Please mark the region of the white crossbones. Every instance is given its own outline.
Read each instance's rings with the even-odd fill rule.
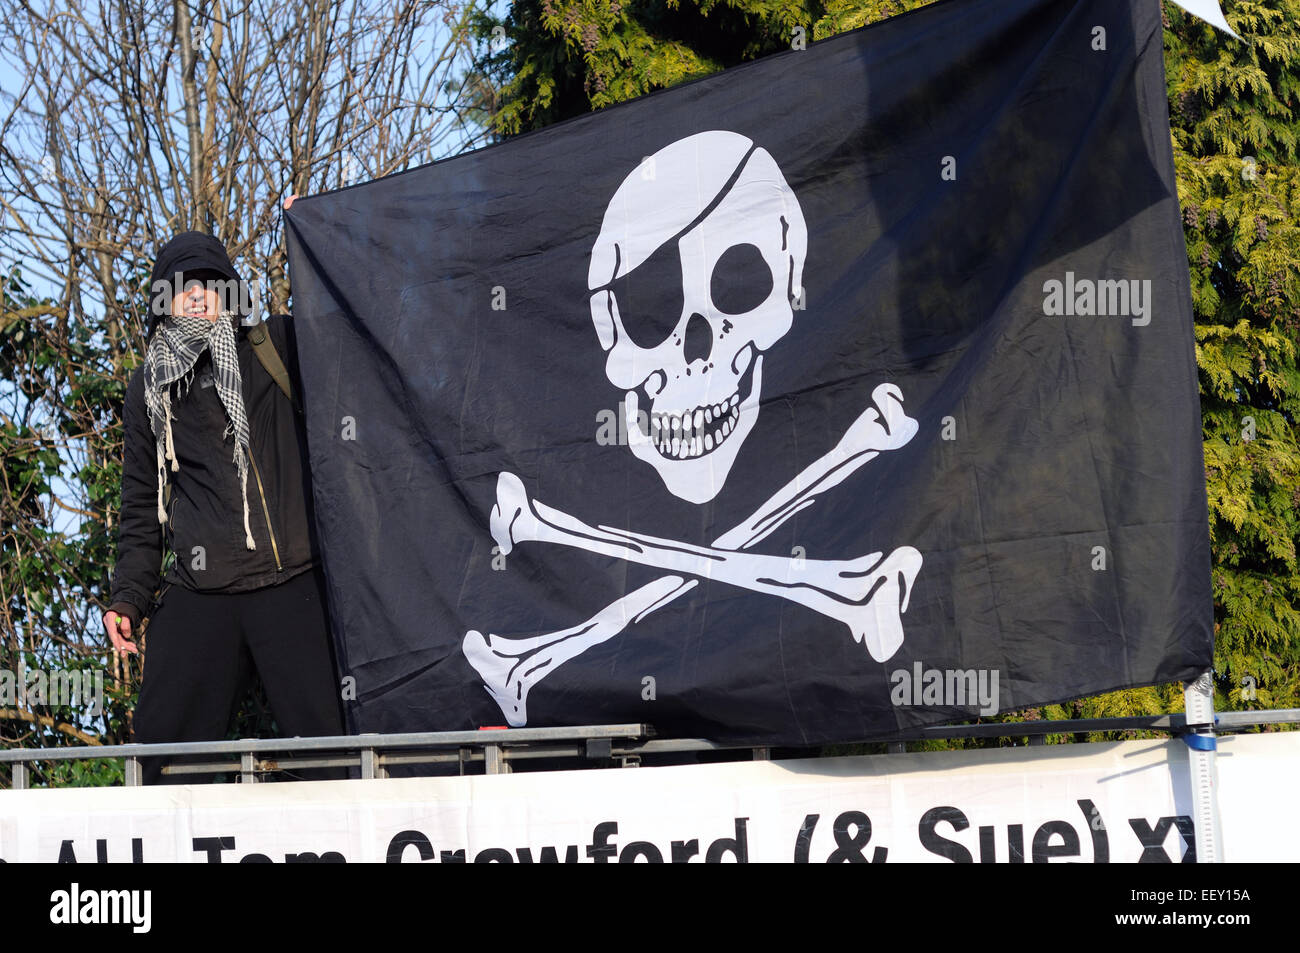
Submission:
[[[921,554],[910,546],[846,561],[825,561],[744,553],[814,501],[817,495],[837,485],[879,453],[904,446],[916,432],[917,422],[903,413],[901,392],[893,384],[882,384],[873,393],[874,404],[857,419],[834,449],[813,463],[779,491],[749,519],[716,539],[711,548],[605,527],[594,528],[565,513],[529,499],[520,480],[511,473],[499,474],[497,502],[490,517],[491,532],[503,555],[519,542],[538,541],[570,546],[690,576],[667,575],[624,596],[582,624],[561,631],[519,640],[469,631],[462,649],[513,727],[527,724],[526,703],[529,689],[564,662],[613,637],[697,585],[698,578],[716,579],[745,589],[777,595],[844,623],[876,661],[886,661],[903,641],[900,613],[906,611],[913,583],[922,563]]]

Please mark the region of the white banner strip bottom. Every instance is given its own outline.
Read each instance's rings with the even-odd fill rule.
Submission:
[[[1179,739],[654,768],[567,771],[467,777],[8,791],[0,792],[0,859],[5,861],[150,862],[734,862],[1183,862],[1195,860],[1188,750]],[[1218,778],[1225,861],[1293,861],[1300,856],[1300,831],[1289,821],[1300,782],[1300,732],[1220,737]]]

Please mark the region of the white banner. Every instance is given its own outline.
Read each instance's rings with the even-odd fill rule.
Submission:
[[[672,767],[423,779],[12,791],[0,792],[0,858],[5,861],[212,862],[406,861],[455,862],[1008,862],[1194,861],[1187,749],[1181,741],[1151,741]],[[1295,792],[1300,789],[1300,733],[1220,737],[1218,767],[1225,858],[1230,861],[1293,861],[1300,853],[1300,834],[1292,820]]]

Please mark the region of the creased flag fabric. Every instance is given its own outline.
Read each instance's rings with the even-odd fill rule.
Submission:
[[[1197,676],[1213,658],[1209,543],[1189,282],[1171,152],[1157,0],[947,0],[927,8],[411,171],[296,202],[285,215],[317,517],[352,728],[370,732],[643,722],[662,734],[740,743],[798,745],[881,737],[902,729]]]

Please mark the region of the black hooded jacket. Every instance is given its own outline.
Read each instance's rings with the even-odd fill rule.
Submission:
[[[234,458],[233,436],[222,438],[228,420],[213,381],[211,357],[206,350],[196,361],[192,383],[183,398],[172,400],[173,443],[179,471],[166,470],[171,485],[167,524],[158,522],[156,446],[144,399],[143,365],[133,373],[127,388],[124,410],[124,463],[117,562],[112,578],[111,607],[138,623],[152,612],[156,592],[173,583],[200,592],[242,592],[280,583],[314,566],[320,556],[312,511],[306,440],[301,417],[256,357],[245,327],[238,327],[236,341],[249,429],[250,464],[248,474],[249,525],[257,549],[245,548],[242,493]],[[178,236],[161,249],[154,269],[155,289],[174,274],[213,273],[239,280],[222,245],[213,237],[192,232]],[[274,315],[265,322],[268,335],[289,370],[294,395],[300,394],[292,318]],[[176,557],[163,577],[161,564],[168,548]]]

